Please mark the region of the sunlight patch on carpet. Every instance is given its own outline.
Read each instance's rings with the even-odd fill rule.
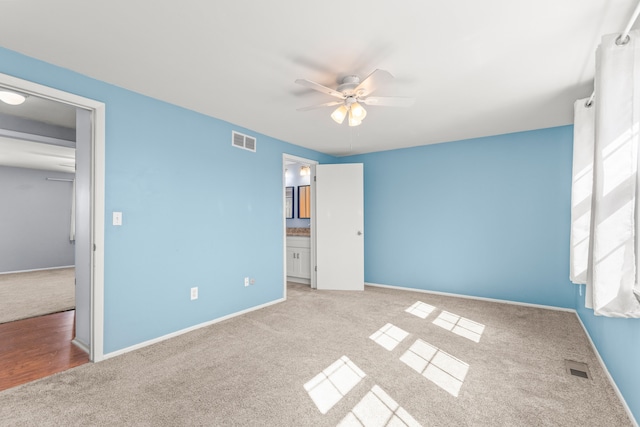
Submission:
[[[362,380],[367,375],[362,371],[346,356],[342,356],[340,359],[333,363],[319,374],[305,384],[304,387],[307,392],[322,414],[325,414]]]
[[[423,319],[426,319],[431,312],[437,308],[421,301],[418,301],[410,307],[405,310],[407,312]]]
[[[386,427],[399,426],[420,427],[421,425],[403,408],[396,402],[383,390],[378,385],[374,385],[372,388],[354,408],[342,420],[337,427]]]
[[[400,360],[406,364],[411,368],[447,392],[456,397],[458,396],[463,383],[469,368],[468,364],[454,357],[434,346],[419,339],[401,356]]]
[[[486,326],[471,320],[443,310],[440,314],[432,323],[463,337],[478,343]]]
[[[387,350],[391,351],[401,342],[409,335],[409,333],[389,323],[387,324],[374,333],[369,338]]]

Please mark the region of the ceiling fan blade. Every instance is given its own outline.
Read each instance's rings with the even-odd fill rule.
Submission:
[[[343,104],[343,101],[333,101],[325,103],[311,106],[308,107],[298,108],[297,111],[307,111],[319,108],[326,107],[334,106],[338,105]]]
[[[305,79],[298,79],[294,82],[311,89],[333,96],[339,98],[344,99],[344,95],[337,91],[309,80]]]
[[[367,105],[374,106],[384,106],[403,107],[407,107],[412,106],[415,102],[415,98],[409,97],[375,97],[371,97],[363,98],[359,100],[361,102]]]
[[[366,96],[370,94],[374,91],[380,86],[388,82],[394,78],[392,74],[387,71],[379,69],[376,69],[368,76],[355,88],[354,92],[362,96]]]

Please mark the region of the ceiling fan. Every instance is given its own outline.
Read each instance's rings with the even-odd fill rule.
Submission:
[[[305,79],[297,79],[295,83],[338,98],[337,100],[298,109],[298,111],[306,111],[322,107],[339,106],[331,115],[332,119],[341,125],[348,114],[348,126],[357,126],[361,124],[367,113],[361,104],[376,106],[408,107],[414,103],[415,99],[408,97],[384,97],[370,96],[379,86],[393,79],[393,75],[385,70],[377,69],[361,81],[357,75],[350,75],[343,78],[342,82],[335,90],[312,81]]]

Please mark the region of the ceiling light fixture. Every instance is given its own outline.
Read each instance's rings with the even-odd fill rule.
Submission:
[[[299,108],[298,111],[306,111],[318,108],[334,106],[338,106],[331,114],[331,118],[339,124],[343,123],[345,118],[349,114],[349,126],[359,126],[368,114],[362,105],[406,107],[413,105],[415,99],[403,97],[388,97],[370,96],[378,87],[394,78],[388,71],[377,69],[362,80],[356,75],[348,75],[342,78],[340,85],[334,89],[306,79],[297,79],[295,83],[339,99],[307,107]]]
[[[26,96],[10,91],[5,91],[3,89],[0,93],[0,101],[10,105],[19,105],[25,102]]]
[[[348,115],[349,119],[348,122],[349,126],[356,126],[360,125],[367,114],[366,110],[352,97],[350,97],[345,100],[345,103],[339,106],[331,115],[332,119],[339,124],[342,124],[344,120]]]
[[[357,126],[361,124],[363,119],[367,116],[367,112],[359,103],[355,102],[351,106],[349,112],[349,126]]]
[[[354,102],[351,106],[351,112],[354,118],[360,121],[361,121],[366,117],[367,113],[365,109],[357,102]]]
[[[349,111],[347,107],[344,104],[339,107],[331,114],[331,118],[336,122],[339,124],[342,124]]]
[[[360,120],[356,119],[351,111],[349,113],[349,119],[348,123],[351,127],[360,125],[363,122]]]
[[[310,176],[310,167],[308,166],[301,166],[300,169],[300,176]]]

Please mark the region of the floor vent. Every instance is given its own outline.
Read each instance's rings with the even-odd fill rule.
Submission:
[[[591,379],[587,364],[585,363],[568,360],[565,360],[565,367],[568,374],[574,376],[587,379]]]
[[[232,146],[254,152],[256,152],[256,138],[246,135],[240,133],[232,130]]]

